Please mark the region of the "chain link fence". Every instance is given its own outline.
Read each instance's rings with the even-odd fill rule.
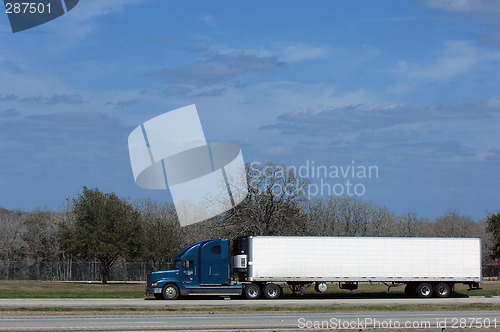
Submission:
[[[68,281],[101,281],[102,277],[102,267],[100,262],[53,262],[41,261],[37,262],[15,261],[0,261],[0,280],[35,280]],[[117,262],[112,265],[110,275],[108,281],[145,281],[147,273],[152,270],[146,262]],[[171,266],[164,266],[165,270]]]

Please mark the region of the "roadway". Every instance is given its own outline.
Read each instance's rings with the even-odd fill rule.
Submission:
[[[481,311],[473,312],[384,312],[362,313],[292,313],[220,314],[190,314],[122,315],[92,316],[0,316],[0,331],[56,331],[60,330],[73,331],[127,331],[168,330],[196,331],[205,330],[213,331],[226,330],[300,330],[298,331],[327,329],[336,330],[358,330],[378,328],[403,330],[407,329],[420,330],[433,328],[466,329],[482,329],[497,330],[500,326],[500,311]]]
[[[38,308],[61,307],[67,308],[118,307],[127,308],[125,307],[144,308],[153,307],[157,308],[166,307],[261,307],[312,306],[381,306],[404,305],[420,304],[451,305],[488,304],[500,305],[500,296],[490,297],[473,296],[469,297],[435,298],[424,299],[420,298],[405,298],[401,297],[387,298],[311,298],[302,298],[298,299],[288,298],[272,300],[260,299],[256,300],[238,299],[208,299],[204,298],[196,299],[182,299],[173,301],[141,299],[0,299],[0,308],[17,308],[21,307],[28,308]]]
[[[500,297],[457,297],[444,299],[394,298],[363,298],[315,299],[307,298],[297,299],[257,300],[234,299],[230,300],[205,298],[170,301],[135,299],[0,299],[0,307],[4,310],[19,308],[134,308],[142,309],[153,308],[172,308],[221,307],[247,308],[256,307],[297,307],[318,306],[332,308],[330,313],[244,313],[245,309],[238,309],[233,313],[203,313],[181,314],[176,312],[168,314],[136,315],[126,311],[119,315],[92,315],[83,313],[76,315],[27,315],[17,312],[15,316],[0,315],[0,331],[51,331],[55,330],[78,331],[126,331],[171,330],[193,331],[240,330],[256,331],[267,330],[295,330],[342,329],[355,330],[377,328],[413,329],[434,328],[467,328],[471,329],[486,328],[490,331],[500,331],[500,311],[453,311],[454,305],[466,305],[483,304],[500,305]],[[430,304],[447,306],[452,311],[428,312],[359,312],[360,308],[352,309],[358,312],[335,312],[339,307],[360,306],[378,306],[411,305],[413,304]]]

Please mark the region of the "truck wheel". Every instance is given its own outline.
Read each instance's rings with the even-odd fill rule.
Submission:
[[[421,298],[428,298],[432,296],[433,294],[433,287],[428,283],[420,283],[416,288],[416,294]]]
[[[280,288],[278,285],[271,283],[265,286],[263,290],[264,292],[265,297],[268,299],[276,299],[280,297]]]
[[[261,291],[259,286],[255,284],[249,284],[245,286],[244,291],[246,298],[251,299],[257,299],[260,297]]]
[[[445,283],[438,283],[434,288],[434,292],[437,298],[445,298],[450,296],[451,294],[451,288],[449,284]]]
[[[178,287],[174,284],[168,284],[163,287],[163,291],[162,294],[165,299],[170,300],[174,300],[178,298],[179,296],[179,291]]]

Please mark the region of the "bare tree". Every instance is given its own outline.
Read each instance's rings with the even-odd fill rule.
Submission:
[[[146,199],[136,203],[137,210],[139,211],[143,224],[143,228],[145,233],[143,258],[149,265],[152,270],[158,270],[166,267],[167,263],[171,261],[175,254],[181,249],[182,243],[182,235],[175,211],[174,205],[167,203],[159,205],[150,200]]]
[[[370,221],[370,205],[354,198],[348,197],[328,197],[325,203],[316,203],[314,215],[309,218],[319,217],[319,220],[314,220],[315,234],[326,236],[363,236],[367,235],[368,229],[368,224]],[[322,230],[322,233],[318,233],[317,230]],[[324,224],[320,227],[318,223]]]
[[[337,235],[336,231],[337,231],[336,227],[337,225],[336,220],[331,212],[328,208],[328,203],[323,200],[319,199],[313,199],[307,202],[305,211],[307,215],[310,229],[313,235],[320,236],[330,236]]]
[[[225,214],[223,219],[218,224],[222,228],[222,233],[232,237],[244,235],[305,235],[310,233],[307,222],[307,218],[304,212],[304,205],[306,198],[307,181],[299,177],[290,169],[285,166],[272,163],[267,163],[263,165],[247,165],[248,196],[244,201]]]
[[[398,231],[397,228],[396,218],[392,212],[387,209],[387,208],[369,203],[367,203],[367,207],[365,210],[367,214],[367,229],[366,236],[378,236],[376,237],[384,236],[386,237],[397,236]]]
[[[404,216],[398,216],[396,219],[396,231],[393,236],[408,237],[417,237],[423,235],[423,229],[424,221],[418,219],[416,213],[409,213]]]
[[[473,221],[471,217],[459,214],[457,211],[452,210],[447,212],[444,216],[438,218],[433,222],[429,222],[425,224],[425,228],[422,235],[432,237],[480,237],[484,232],[479,224]]]
[[[61,218],[59,212],[36,210],[35,211],[27,213],[23,221],[24,229],[22,236],[24,243],[24,252],[29,261],[54,261],[58,260],[59,246],[57,238],[58,223]]]
[[[324,236],[419,236],[422,232],[422,224],[415,214],[410,213],[406,216],[397,216],[385,207],[362,201],[352,197],[330,197],[325,200],[312,200],[307,205],[307,213],[313,234]]]
[[[24,227],[22,221],[22,214],[19,212],[15,212],[0,208],[0,229],[2,230],[0,233],[0,260],[9,261],[20,259],[22,256],[22,245],[23,247],[22,232]]]

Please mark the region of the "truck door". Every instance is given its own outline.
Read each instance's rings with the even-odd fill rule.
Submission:
[[[201,253],[200,284],[209,284],[214,285],[229,284],[229,274],[228,245],[226,240],[218,240],[206,243],[201,249]]]

